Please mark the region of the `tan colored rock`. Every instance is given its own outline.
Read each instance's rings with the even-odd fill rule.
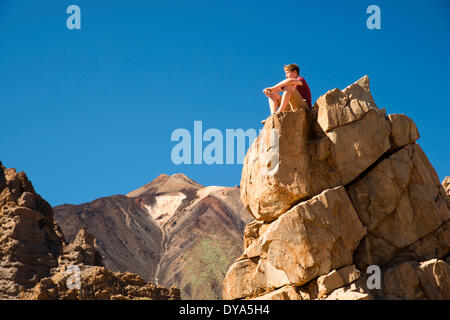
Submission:
[[[259,235],[259,230],[261,226],[263,223],[259,221],[255,220],[253,220],[247,224],[244,230],[244,236],[243,234],[244,244],[244,249],[245,249],[255,241],[258,239]]]
[[[364,76],[355,83],[351,85],[342,91],[337,88],[329,91],[318,99],[316,103],[318,110],[318,114],[317,121],[324,132],[327,132],[337,127],[342,126],[360,119],[371,109],[377,109],[377,108],[370,92],[369,81],[368,77]]]
[[[239,259],[241,259],[252,258],[261,256],[262,252],[262,238],[259,238],[258,240],[251,243],[244,251],[242,255]]]
[[[370,91],[369,77],[365,75],[354,83],[345,88],[343,91],[349,98],[349,101],[355,101],[352,103],[361,105],[360,109],[376,109],[377,107]],[[357,108],[353,107],[351,108],[355,110]]]
[[[266,120],[264,128],[247,152],[243,167],[241,182],[241,199],[243,203],[256,219],[269,222],[274,220],[301,200],[317,194],[326,189],[349,183],[357,177],[390,148],[389,136],[391,128],[384,109],[378,110],[369,91],[367,76],[342,91],[335,89],[320,97],[312,109],[278,113],[272,115]]]
[[[344,188],[341,186],[326,190],[309,200],[300,203],[268,225],[266,232],[252,232],[253,235],[259,234],[259,238],[251,243],[244,252],[243,257],[232,265],[225,276],[223,299],[233,299],[254,296],[257,289],[269,291],[288,285],[300,286],[320,275],[327,274],[332,270],[352,264],[352,255],[359,242],[366,232],[358,218],[352,206]],[[341,276],[346,279],[350,276],[344,272]]]
[[[388,116],[391,127],[391,133],[390,138],[391,144],[393,149],[397,149],[410,143],[414,143],[420,136],[417,128],[414,122],[410,118],[403,114],[390,114]]]
[[[352,207],[348,197],[343,187],[338,187],[325,191],[309,200],[299,204],[281,216],[271,224],[267,231],[261,237],[261,259],[258,264],[258,269],[262,269],[265,276],[260,279],[259,286],[267,288],[275,288],[288,283],[299,286],[320,275],[325,274],[332,270],[352,263],[352,254],[359,242],[366,232]]]
[[[446,176],[442,182],[442,185],[448,196],[450,197],[450,176],[447,176],[447,178]]]
[[[306,141],[308,133],[308,124],[306,111],[302,109],[297,111],[277,113],[268,118],[260,135],[253,143],[249,149],[245,158],[243,168],[241,180],[241,199],[244,205],[257,220],[271,221],[287,210],[298,200],[310,195],[310,182]]]
[[[339,178],[340,184],[345,185],[353,180],[384,154],[390,147],[389,137],[390,127],[386,117],[384,109],[370,109],[359,121],[355,121],[343,126],[335,128],[326,133],[331,142],[332,150],[332,158],[334,161],[335,171]]]
[[[387,116],[384,109],[378,109],[370,93],[368,77],[364,77],[342,91],[338,89],[331,90],[319,98],[313,108],[301,115],[294,112],[277,114],[269,118],[263,131],[247,154],[241,179],[241,200],[257,220],[248,225],[244,234],[244,253],[230,269],[242,274],[229,277],[230,286],[239,288],[239,297],[260,299],[345,300],[388,299],[448,299],[449,284],[450,220],[450,178],[445,178],[441,185],[434,169],[416,141],[420,136],[414,122],[404,114],[394,114]],[[383,288],[368,290],[365,278],[357,268],[365,271],[370,264],[382,267]],[[250,258],[254,263],[249,273],[238,269],[236,264],[247,262]],[[278,145],[270,139],[275,131],[280,138]]]
[[[448,176],[442,181],[442,185],[448,197],[447,198],[447,205],[449,208],[450,210],[450,177]]]
[[[256,285],[267,290],[271,290],[290,284],[290,280],[288,277],[287,273],[283,270],[274,266],[272,262],[264,259],[260,259],[256,270],[255,277]]]
[[[356,269],[355,264],[350,266],[344,267],[337,270],[332,271],[326,275],[321,276],[317,279],[318,295],[318,299],[328,294],[337,288],[342,287],[351,283],[357,280],[360,276],[360,271]]]
[[[387,269],[384,273],[382,290],[385,299],[396,299],[419,300],[427,299],[438,300],[450,300],[450,265],[442,260],[434,259],[419,263],[414,261],[407,261]]]
[[[266,223],[259,221],[255,220],[246,225],[244,232],[244,251],[242,255],[236,260],[240,260],[250,258],[258,257],[262,254],[261,248],[262,250],[262,239],[261,235],[265,233],[270,226],[270,223]]]
[[[255,281],[257,264],[253,259],[246,259],[244,260],[238,261],[232,264],[228,270],[225,276],[223,283],[223,291],[222,298],[225,300],[230,300],[243,298],[256,295],[259,290],[258,289]]]
[[[336,270],[332,271],[326,275],[321,276],[317,279],[318,289],[318,296],[319,298],[331,292],[336,289],[341,287],[345,285],[343,278],[342,278]]]
[[[397,253],[435,230],[450,218],[450,212],[446,203],[446,197],[440,184],[437,174],[418,144],[409,144],[381,162],[359,181],[348,187],[349,194],[354,207],[361,220],[368,229],[368,233],[355,254],[356,263],[359,268],[364,270],[367,266],[372,264],[383,265],[393,258]]]
[[[320,126],[324,132],[347,123],[354,121],[359,119],[351,112],[348,103],[348,96],[340,90],[336,88],[319,97],[316,103],[318,110],[318,116],[317,121]]]
[[[361,278],[356,281],[344,287],[335,290],[325,297],[325,300],[373,300],[375,299],[370,290],[366,287],[364,278]]]
[[[302,299],[301,295],[297,292],[295,287],[290,285],[286,285],[276,290],[263,295],[250,299],[251,300],[302,300]]]
[[[348,197],[343,187],[338,187],[323,192],[310,200],[300,203],[271,224],[269,228],[262,237],[262,249],[266,256],[266,260],[276,268],[285,272],[290,282],[295,285],[302,285],[317,276],[328,273],[329,271],[352,263],[352,254],[359,242],[366,232],[352,207]]]

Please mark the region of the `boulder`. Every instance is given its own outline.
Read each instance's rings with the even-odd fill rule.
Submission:
[[[324,300],[374,300],[375,298],[368,288],[366,286],[364,278],[360,278],[355,282],[351,283],[351,284],[332,291],[329,295],[324,298]]]
[[[308,162],[308,154],[306,145],[308,130],[307,112],[303,109],[297,111],[276,113],[268,118],[260,135],[253,143],[249,149],[244,161],[241,182],[241,199],[244,205],[257,220],[272,221],[282,213],[288,210],[298,200],[310,195],[310,182]]]
[[[257,264],[254,260],[250,259],[246,259],[234,263],[231,265],[227,272],[223,282],[223,291],[222,298],[225,300],[230,300],[253,296],[259,291],[255,281]]]
[[[340,184],[345,185],[354,180],[385,153],[391,146],[389,140],[390,128],[384,109],[369,109],[361,119],[340,127],[335,128],[326,133],[331,142],[331,158],[334,163],[334,169],[338,177]]]
[[[278,218],[261,237],[262,261],[266,261],[276,269],[285,272],[290,284],[301,285],[322,274],[326,274],[332,270],[352,263],[352,255],[360,240],[366,232],[355,212],[343,187],[338,187],[326,190],[309,200],[302,202]],[[266,287],[270,287],[269,283],[272,281],[272,273],[268,273]]]
[[[318,277],[317,281],[318,299],[328,294],[336,289],[344,286],[350,284],[360,278],[360,271],[356,269],[355,264],[350,266],[344,267],[337,270],[332,271],[326,275]]]
[[[302,296],[297,292],[295,287],[290,285],[286,285],[278,289],[263,295],[250,299],[251,300],[302,300]]]
[[[359,268],[364,269],[369,265],[374,264],[383,265],[404,249],[433,231],[450,219],[450,211],[447,205],[447,196],[439,182],[438,176],[418,144],[409,144],[380,162],[366,175],[357,182],[349,186],[348,190],[352,203],[362,222],[367,227],[368,233],[358,249],[355,258]]]
[[[346,88],[342,91],[336,88],[319,97],[316,103],[318,110],[317,122],[325,133],[333,129],[361,119],[370,109],[378,109],[370,92],[369,81],[369,77],[365,76]]]
[[[344,187],[341,186],[326,190],[309,200],[301,202],[270,224],[258,224],[264,226],[265,232],[252,232],[253,236],[260,236],[246,248],[242,257],[230,267],[224,281],[224,290],[223,297],[227,299],[236,299],[250,296],[255,294],[255,289],[270,290],[287,285],[300,286],[317,277],[328,273],[332,270],[352,264],[353,254],[366,231],[353,208]],[[247,229],[255,229],[255,223]]]
[[[389,268],[383,274],[383,285],[382,287],[384,299],[394,299],[421,300],[425,299],[436,300],[450,300],[450,265],[442,260],[434,259],[422,262],[407,261]]]
[[[390,141],[393,149],[397,149],[408,144],[413,143],[420,137],[417,127],[414,123],[410,118],[403,114],[389,114],[388,117],[391,128]]]

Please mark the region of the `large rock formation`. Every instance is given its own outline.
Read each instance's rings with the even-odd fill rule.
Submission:
[[[447,177],[441,185],[434,169],[418,144],[419,133],[413,121],[403,114],[386,115],[384,109],[378,109],[370,92],[369,79],[365,76],[342,91],[338,89],[330,90],[318,99],[312,109],[278,113],[268,118],[260,135],[249,149],[244,162],[241,183],[241,200],[255,219],[247,225],[244,234],[244,252],[229,269],[223,283],[223,299],[355,299],[450,299],[450,268],[449,264],[450,240],[450,181]],[[371,271],[375,264],[381,269],[380,286],[372,284]]]
[[[263,131],[250,148],[244,161],[241,183],[241,199],[243,203],[256,219],[270,222],[302,200],[317,194],[326,189],[347,184],[357,177],[385,153],[391,146],[389,137],[391,132],[389,119],[385,115],[385,111],[377,109],[369,90],[368,78],[364,77],[342,91],[335,89],[328,92],[318,99],[312,111],[306,110],[291,112],[276,113],[266,120]]]
[[[80,229],[72,243],[67,243],[61,230],[54,221],[52,207],[36,192],[24,172],[17,173],[15,169],[6,169],[0,162],[0,299],[180,299],[180,291],[175,288],[168,289],[147,283],[137,275],[130,273],[114,273],[106,269],[103,265],[102,258],[95,246],[94,239],[85,229]],[[67,284],[74,270],[79,270],[80,286],[72,287]]]
[[[55,207],[55,219],[61,227],[68,240],[72,240],[83,225],[96,239],[106,265],[110,270],[123,272],[130,271],[138,274],[146,280],[168,287],[173,286],[180,287],[182,299],[221,299],[222,282],[229,265],[240,255],[243,242],[242,235],[245,226],[252,218],[239,201],[239,188],[217,187],[213,186],[205,187],[195,182],[182,174],[169,175],[161,175],[150,183],[125,195],[118,195],[97,199],[91,202],[78,205],[64,205]]]

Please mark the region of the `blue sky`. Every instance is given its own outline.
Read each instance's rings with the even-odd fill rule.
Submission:
[[[269,111],[262,89],[284,79],[283,64],[298,63],[311,88],[313,101],[328,90],[336,87],[342,89],[366,74],[370,76],[372,93],[378,106],[390,113],[405,113],[414,120],[421,134],[419,142],[442,180],[450,171],[449,81],[450,67],[450,2],[446,0],[420,1],[287,1],[102,1],[93,0],[40,1],[0,0],[0,160],[6,166],[25,171],[39,193],[53,205],[87,202],[100,197],[129,192],[149,182],[162,173],[170,174],[181,172],[204,185],[237,185],[240,180],[242,165],[174,165],[171,160],[171,151],[176,143],[170,141],[171,132],[180,127],[193,131],[194,120],[202,120],[204,129],[260,128]],[[81,30],[68,30],[66,9],[71,3],[81,7]],[[368,30],[366,8],[373,3],[381,8],[381,30]]]

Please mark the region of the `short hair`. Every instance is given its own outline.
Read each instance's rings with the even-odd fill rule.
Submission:
[[[298,65],[296,64],[288,64],[290,65],[285,65],[284,68],[285,71],[297,71],[298,76],[300,73],[300,69]]]

